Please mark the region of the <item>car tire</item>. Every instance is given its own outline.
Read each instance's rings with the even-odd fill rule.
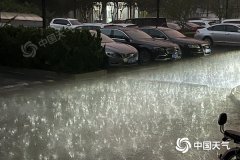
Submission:
[[[149,63],[152,59],[151,53],[146,49],[142,49],[140,50],[139,51],[139,64]]]
[[[206,38],[203,38],[203,41],[207,42],[211,47],[213,45],[213,41],[212,38],[208,37],[204,37]]]

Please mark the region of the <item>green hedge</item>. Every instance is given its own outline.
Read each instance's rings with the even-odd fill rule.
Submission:
[[[29,68],[49,70],[60,72],[80,73],[98,70],[103,68],[106,60],[106,56],[104,50],[101,46],[101,41],[100,34],[96,37],[92,36],[89,31],[83,30],[63,30],[59,31],[52,29],[48,29],[44,30],[36,28],[28,28],[20,27],[16,28],[12,27],[2,27],[0,30],[0,65],[16,67],[20,67]],[[34,48],[31,47],[32,44],[37,47],[35,54],[34,53]],[[26,46],[26,42],[30,42],[30,46]],[[44,47],[42,42],[47,43]],[[25,50],[26,54],[21,50]]]

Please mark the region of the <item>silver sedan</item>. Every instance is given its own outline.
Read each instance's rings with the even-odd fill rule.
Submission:
[[[206,41],[210,44],[213,45],[213,44],[224,45],[229,45],[240,46],[240,24],[230,24],[224,23],[226,24],[220,24],[214,25],[210,27],[197,30],[196,35],[195,33],[195,38],[198,39]]]

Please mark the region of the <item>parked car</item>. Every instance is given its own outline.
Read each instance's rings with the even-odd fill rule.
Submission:
[[[169,22],[167,22],[167,24],[168,28],[169,28],[179,31],[181,30],[181,28],[178,24]]]
[[[64,29],[68,28],[69,29],[73,29],[81,25],[81,24],[77,19],[63,18],[57,18],[53,19],[50,23],[50,27],[56,29],[61,30],[59,29]]]
[[[116,24],[110,24],[96,23],[84,23],[75,28],[80,29],[94,30],[98,30],[99,28],[99,30],[103,28],[118,28],[123,26]]]
[[[113,66],[128,65],[133,64],[137,64],[138,60],[138,53],[137,49],[129,45],[121,43],[116,42],[107,36],[101,33],[101,40],[102,38],[101,44],[105,49],[106,54],[108,57],[108,65]],[[97,32],[92,30],[90,30],[90,33],[93,35],[97,35]]]
[[[131,45],[139,50],[139,62],[141,63],[145,63],[154,60],[168,60],[181,58],[181,53],[180,49],[178,45],[164,40],[158,40],[154,39],[143,31],[133,28],[124,28],[112,29],[108,28],[110,29],[102,29],[101,32],[118,42],[120,42]]]
[[[211,48],[209,44],[204,41],[197,40],[193,38],[187,37],[181,33],[173,29],[161,27],[155,28],[157,27],[144,27],[140,29],[154,38],[158,38],[168,40],[179,45],[183,56],[196,55],[207,55],[211,54]]]
[[[226,19],[221,22],[223,23],[227,23],[240,24],[240,19]]]
[[[137,28],[139,27],[135,24],[127,23],[116,23],[118,24],[113,24],[119,26],[120,27],[124,27],[133,28]]]
[[[227,23],[223,23],[221,24],[213,25],[213,26],[206,28],[200,29],[196,32],[195,37],[197,39],[203,40],[207,42],[211,45],[215,44],[222,45],[233,45],[240,46],[240,24],[233,24]]]
[[[126,19],[125,23],[128,23],[135,24],[140,27],[145,26],[160,26],[167,27],[167,25],[166,18],[160,17],[159,19],[155,17],[151,17],[153,18],[138,18]]]
[[[195,34],[198,29],[205,28],[203,27],[202,27],[194,23],[188,22],[178,22],[178,24],[179,24],[181,28],[180,32],[186,35],[186,36],[193,37],[194,37]]]
[[[203,28],[209,27],[217,23],[215,21],[207,20],[189,20],[188,22],[196,24],[200,26],[201,27],[205,27]]]

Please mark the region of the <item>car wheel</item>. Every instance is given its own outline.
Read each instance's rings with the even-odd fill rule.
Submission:
[[[149,63],[152,59],[151,54],[147,49],[141,49],[139,52],[139,63],[141,64],[145,63]]]
[[[212,46],[213,45],[213,41],[210,37],[206,37],[202,40],[204,41],[208,43],[208,44]]]

